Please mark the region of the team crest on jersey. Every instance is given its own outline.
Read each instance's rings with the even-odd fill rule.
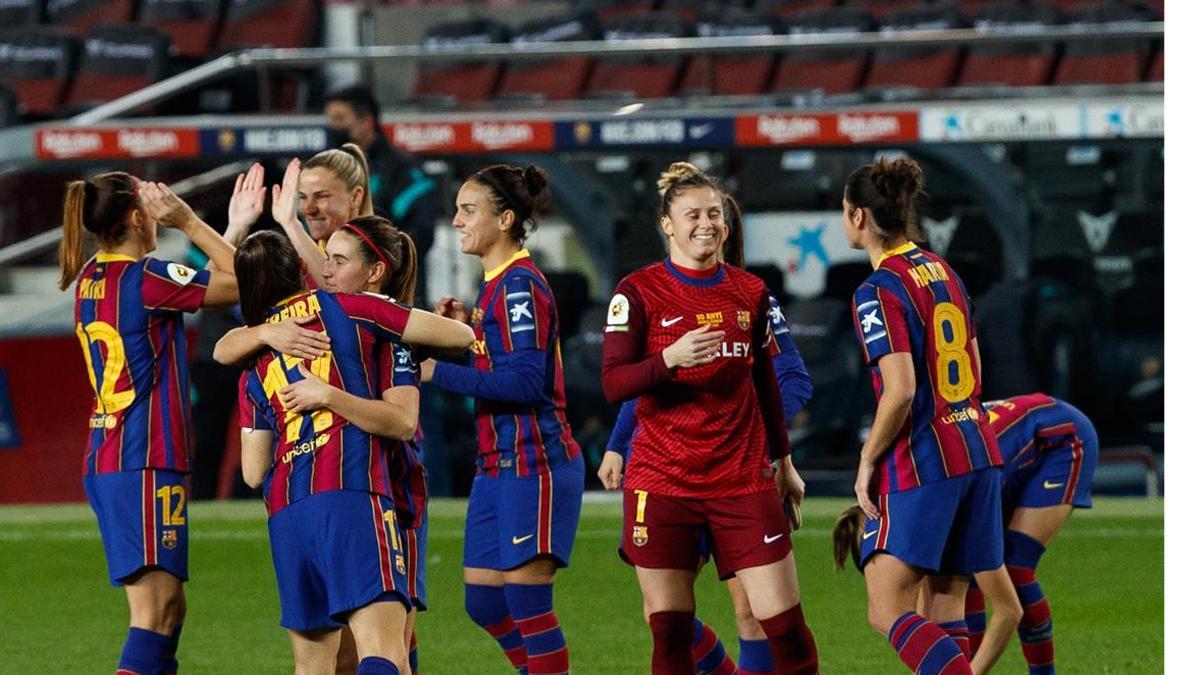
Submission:
[[[632,541],[637,546],[643,546],[647,544],[648,540],[648,526],[640,525],[634,525],[632,532]]]
[[[749,310],[737,310],[737,326],[744,331],[749,331],[751,324],[751,316]]]
[[[472,325],[477,326],[482,323],[484,313],[482,308],[477,307],[472,310],[470,320]]]
[[[168,550],[175,549],[177,544],[177,532],[173,529],[167,529],[169,530],[164,530],[161,538],[161,542],[163,547]]]
[[[167,268],[168,275],[172,280],[181,285],[187,285],[196,276],[196,271],[188,267],[175,263],[168,263]]]
[[[397,553],[394,558],[395,566],[399,574],[406,574],[406,567],[403,555]]]

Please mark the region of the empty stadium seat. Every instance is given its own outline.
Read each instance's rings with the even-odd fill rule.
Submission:
[[[944,47],[921,47],[881,48],[877,50],[863,86],[874,88],[886,88],[901,87],[921,89],[935,89],[947,87],[953,84],[958,70],[960,48],[952,46]],[[937,6],[901,10],[890,13],[880,18],[878,27],[881,32],[900,32],[918,30],[943,30],[966,27],[965,17],[955,8],[948,6]]]
[[[170,65],[170,39],[156,28],[131,25],[97,25],[88,34],[79,68],[67,100],[69,106],[88,106],[115,99],[147,86],[167,75]]]
[[[783,53],[771,89],[778,92],[797,92],[819,90],[827,94],[844,94],[856,90],[861,83],[867,63],[868,51],[860,49],[806,49]],[[838,34],[870,32],[875,24],[869,13],[862,9],[835,8],[799,14],[787,22],[785,29],[788,34]]]
[[[1011,44],[973,46],[968,49],[958,81],[959,86],[1003,85],[1008,86],[1035,86],[1047,84],[1052,72],[1056,50],[1053,43],[1015,43]],[[1037,3],[1008,2],[985,5],[975,14],[974,23],[976,29],[997,33],[1038,31],[1061,21],[1061,13],[1052,5]]]
[[[42,4],[41,0],[9,0],[0,4],[0,24],[4,29],[19,28],[37,24],[40,19]]]
[[[200,58],[208,58],[216,44],[224,0],[143,0],[139,21],[141,24],[159,29],[169,36],[179,55],[187,57]]]
[[[673,56],[600,57],[584,92],[589,96],[633,96],[639,98],[660,98],[672,95],[687,57]],[[602,39],[612,42],[630,39],[641,39],[687,37],[692,34],[692,26],[672,14],[652,13],[643,15],[627,16],[601,22]]]
[[[45,19],[47,23],[60,27],[74,35],[81,38],[86,37],[95,25],[128,22],[133,20],[137,2],[133,0],[48,0],[46,7]]]
[[[850,8],[861,9],[868,11],[877,19],[882,19],[886,14],[917,8],[928,3],[923,0],[844,0],[843,5]]]
[[[224,26],[220,30],[217,46],[222,50],[258,46],[267,46],[279,48],[296,48],[312,46],[320,35],[321,25],[321,4],[315,0],[230,0]]]
[[[447,97],[460,102],[485,100],[495,91],[501,71],[501,65],[495,60],[466,62],[427,62],[421,65],[413,94],[417,96],[434,96]],[[421,41],[424,46],[431,49],[442,47],[459,48],[468,45],[503,43],[509,41],[509,29],[501,23],[482,18],[463,21],[441,23],[430,27]]]
[[[579,96],[587,80],[592,63],[591,57],[579,56],[532,61],[528,60],[513,60],[507,64],[498,89],[498,95],[505,96],[532,94],[550,100],[574,99]],[[512,39],[513,45],[550,42],[560,42],[597,39],[600,30],[593,14],[586,13],[575,13],[537,19],[521,25],[514,30]]]
[[[654,8],[656,0],[586,0],[579,3],[579,8],[594,13],[598,20],[602,22],[622,17],[649,14]]]
[[[757,2],[751,2],[750,5],[756,12],[786,19],[800,13],[828,9],[836,6],[839,0],[757,0]]]
[[[696,55],[692,57],[685,71],[680,88],[681,93],[713,93],[721,95],[749,95],[762,93],[769,83],[775,58],[772,54],[764,53],[755,55],[737,56],[714,56]],[[779,32],[778,22],[772,17],[752,12],[732,9],[706,11],[696,25],[697,34],[702,37],[724,37],[728,38],[771,35]]]
[[[1147,40],[1101,37],[1094,40],[1072,42],[1065,45],[1062,57],[1053,81],[1058,84],[1121,84],[1139,82],[1148,58],[1149,44]],[[1129,6],[1108,3],[1087,6],[1070,15],[1067,22],[1085,29],[1099,25],[1141,21],[1147,18],[1144,12]]]
[[[1152,59],[1148,68],[1147,74],[1145,79],[1148,81],[1156,81],[1161,82],[1165,81],[1164,49],[1159,48]]]
[[[21,111],[39,116],[50,116],[64,100],[78,64],[80,43],[78,39],[55,30],[42,28],[29,28],[9,32],[0,37],[0,79],[16,94]]]

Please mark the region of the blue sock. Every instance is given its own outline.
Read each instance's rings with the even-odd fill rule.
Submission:
[[[514,621],[508,606],[504,588],[470,584],[465,584],[465,606],[468,616],[496,640],[516,671],[522,675],[527,675],[527,658],[525,646],[521,634]]]
[[[697,618],[694,621],[693,639],[691,649],[696,668],[699,673],[717,673],[724,666],[723,672],[731,673],[735,671],[735,666],[729,658],[722,642],[713,629]]]
[[[1037,580],[1036,567],[1045,550],[1042,544],[1026,534],[1013,530],[1007,530],[1005,534],[1005,562],[1010,577],[1014,584],[1024,612],[1017,630],[1030,675],[1055,675],[1053,629],[1050,607]]]
[[[739,638],[738,672],[748,675],[761,673],[766,674],[775,672],[775,665],[767,639],[755,640],[747,640]]]
[[[177,658],[177,651],[183,624],[179,624],[173,632],[169,639],[168,648],[164,657],[165,661],[164,672],[168,675],[172,675],[178,671],[179,664]]]
[[[170,637],[140,628],[130,627],[118,666],[118,672],[123,671],[138,675],[162,675],[165,658],[170,641]]]
[[[400,675],[400,670],[394,663],[387,659],[375,656],[371,656],[360,660],[356,675]]]
[[[506,584],[504,591],[508,606],[520,632],[528,658],[528,670],[532,673],[569,673],[569,655],[565,638],[553,609],[553,584],[536,585]]]

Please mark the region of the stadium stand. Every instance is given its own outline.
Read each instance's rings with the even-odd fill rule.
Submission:
[[[954,84],[958,69],[960,48],[952,47],[926,47],[882,48],[876,51],[872,65],[867,75],[864,87],[873,88],[898,88],[935,89],[947,87]],[[879,30],[884,33],[926,30],[943,30],[966,27],[966,19],[958,9],[948,6],[901,9],[885,14],[879,18]]]
[[[599,57],[584,94],[591,97],[615,97],[660,98],[673,95],[687,57],[663,56],[659,57]],[[630,39],[684,37],[692,35],[694,26],[669,13],[649,13],[638,15],[623,16],[601,21],[602,38],[609,42]]]
[[[170,36],[178,55],[197,59],[209,57],[216,44],[225,0],[143,0],[139,21],[143,25],[159,29]]]
[[[39,23],[41,16],[42,4],[41,0],[12,0],[0,4],[0,25],[7,29],[18,28]]]
[[[763,93],[769,83],[775,61],[774,54],[761,54],[749,56],[723,56],[715,57],[695,56],[691,58],[683,76],[679,89],[682,94],[752,95]],[[701,14],[696,25],[697,34],[701,37],[741,37],[776,34],[781,31],[777,20],[771,16],[733,8],[724,10],[709,9]]]
[[[1144,40],[1110,38],[1076,42],[1066,45],[1054,79],[1056,84],[1122,84],[1140,81],[1148,59],[1149,43]],[[1085,29],[1089,26],[1141,21],[1147,18],[1146,12],[1127,5],[1103,3],[1084,7],[1068,17],[1068,23],[1079,25]]]
[[[655,0],[588,0],[580,4],[581,8],[594,12],[598,20],[602,22],[622,17],[644,15],[654,10]]]
[[[156,28],[131,25],[96,25],[88,34],[81,63],[66,101],[68,107],[76,109],[84,108],[122,96],[147,86],[167,75],[170,67],[170,38]]]
[[[509,62],[504,70],[497,93],[498,97],[526,96],[531,95],[549,100],[575,99],[579,97],[592,65],[592,59],[588,57],[564,57],[533,61],[522,60]],[[512,36],[513,45],[597,39],[599,35],[599,28],[594,15],[587,12],[578,12],[564,15],[532,20],[516,28]]]
[[[47,23],[60,28],[79,38],[86,38],[95,26],[102,24],[125,23],[133,20],[137,2],[133,0],[49,0],[46,4],[45,18]]]
[[[17,124],[19,120],[17,109],[17,99],[15,94],[7,87],[0,83],[0,129]]]
[[[832,8],[838,4],[838,0],[761,0],[753,1],[749,4],[754,11],[783,19],[787,19],[801,13]]]
[[[844,94],[856,90],[861,85],[868,60],[868,52],[864,50],[844,49],[812,49],[801,52],[789,52],[782,57],[772,87],[775,92],[802,92],[818,90],[827,94]],[[795,15],[787,22],[786,32],[790,34],[861,33],[873,30],[874,23],[870,14],[861,9],[834,8]]]
[[[1047,84],[1052,73],[1056,51],[1054,44],[1036,43],[1013,43],[1009,44],[975,46],[968,49],[957,83],[960,86],[1004,85],[1009,86],[1037,86]],[[1041,3],[1011,2],[1007,3],[982,5],[974,15],[975,29],[996,32],[1039,30],[1061,22],[1061,13],[1055,6]]]
[[[0,78],[16,94],[21,112],[38,117],[53,116],[65,99],[76,70],[80,51],[80,40],[49,28],[34,27],[11,31],[0,36]]]
[[[321,31],[321,3],[315,0],[230,0],[227,16],[218,38],[217,50],[226,50],[254,46],[270,46],[278,48],[298,48],[313,45]]]
[[[503,67],[498,61],[485,62],[436,63],[422,64],[413,94],[418,97],[439,97],[458,102],[480,101],[489,98],[495,90]],[[502,43],[509,41],[509,28],[498,22],[483,18],[441,23],[430,27],[421,42],[426,48],[455,47],[476,44]]]

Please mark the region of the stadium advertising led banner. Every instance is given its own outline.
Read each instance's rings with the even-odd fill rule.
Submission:
[[[199,131],[194,128],[168,128],[133,127],[129,128],[50,128],[40,129],[35,132],[35,156],[40,159],[152,158],[197,157],[200,153]]]
[[[748,264],[770,263],[784,271],[785,286],[788,292],[798,297],[807,298],[819,295],[824,289],[827,269],[832,265],[852,261],[867,261],[865,252],[851,249],[842,230],[842,215],[840,211],[824,212],[770,212],[745,214],[745,257]]]
[[[309,125],[307,126],[271,126],[236,128],[204,129],[201,135],[201,145],[204,155],[244,155],[281,154],[302,155],[313,154],[327,148],[329,143],[327,130],[325,126]]]
[[[737,116],[736,121],[736,145],[743,147],[775,147],[852,144],[882,142],[887,143],[914,142],[918,140],[918,117],[916,111],[866,111],[862,112],[808,114],[785,113]]]
[[[523,121],[497,120],[491,121],[457,122],[424,122],[384,124],[385,135],[397,146],[412,153],[477,153],[497,151],[545,151],[555,149],[555,143],[553,123],[547,120]]]
[[[728,117],[707,117],[703,118],[624,118],[601,120],[560,121],[555,123],[555,145],[557,150],[646,147],[681,147],[712,148],[731,147],[734,142],[733,119]]]

